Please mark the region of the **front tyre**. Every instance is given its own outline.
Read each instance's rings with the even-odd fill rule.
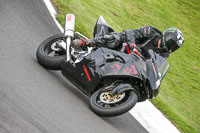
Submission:
[[[48,38],[41,43],[37,50],[36,56],[39,63],[40,64],[44,67],[51,70],[60,70],[60,65],[62,61],[63,61],[65,57],[66,51],[58,47],[56,47],[56,42],[60,40],[63,40],[63,34],[57,34],[59,35],[54,35]]]
[[[121,94],[116,94],[115,96],[111,96],[110,93],[110,92],[112,92],[107,90],[101,89],[93,93],[90,99],[90,106],[91,110],[97,114],[98,115],[106,117],[110,117],[117,116],[123,114],[127,112],[132,108],[134,107],[138,100],[138,97],[134,91],[130,90],[126,91]]]

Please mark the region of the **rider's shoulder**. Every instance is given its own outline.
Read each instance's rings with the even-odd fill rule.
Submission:
[[[146,29],[153,30],[157,32],[162,33],[159,29],[153,26],[149,25],[150,26],[144,26],[139,29]]]

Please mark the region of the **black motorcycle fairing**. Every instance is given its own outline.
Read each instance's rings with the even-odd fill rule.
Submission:
[[[93,50],[92,52],[76,64],[72,59],[68,62],[63,62],[61,65],[61,71],[63,75],[79,88],[86,94],[89,96],[99,87],[102,87],[104,83],[108,81],[111,83],[117,80],[132,80],[132,85],[136,91],[141,95],[138,101],[143,101],[148,98],[152,99],[154,97],[158,94],[159,90],[160,83],[163,77],[168,69],[166,60],[155,54],[151,59],[145,60],[141,60],[134,56],[110,49],[101,47],[103,48],[98,48]],[[159,70],[162,70],[160,77],[159,75]],[[157,60],[157,59],[161,60],[161,65]]]
[[[166,60],[158,55],[157,55],[152,51],[150,51],[151,59],[142,59],[133,54],[125,43],[119,50],[114,50],[102,47],[94,48],[91,53],[76,63],[72,59],[68,62],[63,62],[61,65],[61,70],[64,76],[68,79],[89,96],[97,89],[103,86],[104,83],[108,81],[111,83],[117,80],[132,80],[132,86],[142,95],[143,95],[140,101],[145,100],[145,98],[153,98],[158,94],[159,90],[160,83],[167,71],[169,66]],[[96,23],[94,30],[94,37],[99,37],[110,33],[115,31],[107,24],[102,16],[100,16]]]
[[[94,28],[93,37],[98,37],[109,34],[110,33],[115,31],[106,23],[106,21],[105,20],[101,15],[98,19]]]
[[[95,50],[94,50],[87,56],[80,61],[80,62],[76,63],[72,60],[68,61],[70,62],[66,62],[64,61],[61,65],[61,71],[63,75],[79,88],[86,94],[89,96],[100,86],[99,84],[103,79],[107,77],[112,79],[119,78],[117,79],[130,78],[136,78],[142,80],[144,76],[141,76],[141,73],[145,73],[139,71],[144,71],[137,68],[137,62],[132,60],[134,59],[129,55],[125,54],[117,51],[105,48],[99,48]],[[111,60],[111,58],[107,59],[105,58],[108,53],[112,54],[114,58],[117,57],[116,59]],[[121,59],[118,60],[119,57],[123,59],[119,60]]]
[[[91,96],[92,93],[94,92],[98,84],[98,87],[101,87],[100,82],[102,78],[101,79],[101,75],[100,75],[94,71],[94,69],[91,65],[92,61],[85,58],[81,61],[82,62],[76,63],[72,60],[71,60],[67,62],[63,61],[63,63],[61,65],[61,70],[62,74],[76,86],[83,91],[86,95]]]
[[[155,96],[158,94],[159,90],[159,88],[156,84],[157,80],[159,80],[157,76],[157,73],[155,68],[155,64],[152,63],[152,59],[150,59],[146,61],[147,71],[148,81],[152,91],[152,93],[150,97],[150,98],[154,98],[152,97]]]
[[[131,77],[142,79],[141,73],[144,73],[139,71],[145,71],[143,70],[139,70],[137,67],[138,64],[137,61],[141,62],[135,57],[133,57],[127,54],[110,49],[104,48],[100,48],[93,52],[92,52],[90,56],[90,60],[95,60],[96,64],[96,68],[100,70],[101,72],[102,77],[112,77],[114,76],[120,78],[126,77],[130,78]],[[99,61],[99,58],[103,58],[103,60]],[[96,55],[98,55],[98,59],[97,57]],[[108,55],[109,57],[109,58],[107,57]]]
[[[154,52],[152,51],[154,50],[150,50],[148,51],[151,56],[151,58],[146,61],[147,70],[146,72],[148,76],[148,80],[147,83],[149,86],[151,91],[150,92],[150,98],[156,97],[159,92],[160,84],[165,75],[169,68],[169,65],[165,58],[164,58],[158,54]]]
[[[161,81],[162,81],[167,72],[169,68],[169,64],[166,60],[166,59],[161,56],[160,56],[157,54],[156,53],[157,59],[156,60],[157,62],[158,74]]]

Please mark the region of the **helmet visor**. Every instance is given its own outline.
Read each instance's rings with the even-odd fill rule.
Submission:
[[[179,44],[178,46],[175,42],[171,41],[168,41],[167,44],[168,52],[171,52],[169,53],[173,52],[179,48]]]

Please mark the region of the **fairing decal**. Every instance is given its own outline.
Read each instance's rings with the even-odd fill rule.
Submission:
[[[131,66],[133,69],[135,75],[139,74],[138,73],[136,69],[135,65],[131,65]]]
[[[126,45],[126,49],[129,55],[130,55],[130,50],[128,46],[129,45]]]
[[[83,68],[87,77],[89,82],[91,81],[90,74],[89,76],[88,71],[86,67],[85,66],[84,64],[83,67]]]
[[[114,66],[110,66],[112,67],[114,71],[117,71]]]

